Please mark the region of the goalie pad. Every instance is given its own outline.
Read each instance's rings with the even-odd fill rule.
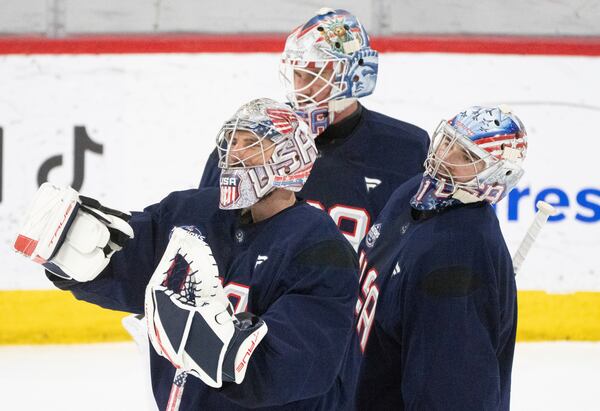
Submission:
[[[14,249],[40,264],[57,276],[82,282],[93,280],[108,264],[113,253],[121,249],[129,238],[133,238],[133,230],[127,222],[130,215],[104,207],[96,200],[80,195],[70,187],[60,188],[44,182],[37,192],[33,202],[26,214],[25,220],[14,244]]]
[[[177,368],[196,376],[209,386],[217,388],[222,386],[223,381],[242,383],[248,363],[253,352],[267,332],[267,326],[261,319],[249,313],[234,314],[232,306],[225,294],[218,276],[218,270],[210,249],[199,234],[180,228],[174,228],[169,244],[146,289],[145,302],[145,311],[148,324],[149,339],[157,353],[166,358]]]

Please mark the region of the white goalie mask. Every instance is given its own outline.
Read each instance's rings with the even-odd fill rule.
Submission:
[[[252,101],[242,106],[231,119],[225,122],[217,137],[217,147],[219,156],[220,180],[220,209],[237,209],[249,207],[256,203],[277,188],[297,192],[301,190],[317,157],[317,149],[305,123],[301,121],[290,107],[270,99],[262,98]]]
[[[280,77],[286,90],[286,97],[297,112],[310,126],[312,133],[317,135],[333,122],[335,113],[343,111],[357,99],[371,94],[376,86],[378,67],[378,53],[370,47],[370,40],[364,28],[355,16],[344,10],[336,10],[324,8],[303,25],[295,29],[287,38],[280,67]]]
[[[425,165],[424,177],[420,188],[412,201],[413,206],[420,209],[432,209],[446,206],[456,200],[465,203],[484,201],[494,204],[506,196],[511,189],[515,187],[524,172],[522,166],[527,150],[527,134],[521,121],[507,106],[489,107],[474,106],[458,114],[449,121],[442,121],[434,132]]]

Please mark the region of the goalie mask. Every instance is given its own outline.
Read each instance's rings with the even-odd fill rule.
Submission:
[[[285,87],[287,98],[299,115],[307,121],[314,135],[321,133],[333,120],[335,113],[344,110],[357,98],[370,95],[375,88],[378,70],[378,53],[371,48],[368,35],[355,16],[344,10],[335,10],[324,8],[315,16],[292,32],[287,39],[282,57],[280,76]]]
[[[236,209],[250,207],[278,188],[296,192],[302,189],[317,156],[317,150],[312,137],[308,132],[307,125],[300,121],[292,109],[286,105],[269,99],[262,98],[250,102],[242,106],[231,119],[224,124],[217,137],[217,146],[221,171],[220,182],[220,209]]]
[[[459,203],[463,204],[484,201],[494,204],[501,200],[516,185],[523,174],[522,163],[526,155],[527,143],[526,131],[521,121],[508,107],[502,106],[490,108],[475,106],[460,113],[449,121],[442,121],[434,133],[425,164],[425,171],[422,183],[417,193],[411,200],[413,207],[422,210],[432,210]]]

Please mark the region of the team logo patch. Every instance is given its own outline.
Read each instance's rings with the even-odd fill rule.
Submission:
[[[239,243],[242,243],[244,239],[244,232],[241,230],[237,230],[235,234],[236,241]]]
[[[235,203],[238,199],[240,195],[239,185],[241,181],[240,177],[231,175],[225,175],[220,178],[220,202],[221,206],[226,207],[230,206]]]
[[[372,226],[367,235],[365,240],[367,247],[372,248],[380,235],[381,231],[381,223],[379,223]]]

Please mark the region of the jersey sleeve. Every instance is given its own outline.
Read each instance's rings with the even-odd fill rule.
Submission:
[[[351,336],[353,317],[353,306],[356,300],[358,287],[357,262],[350,245],[341,240],[326,240],[313,246],[297,255],[289,266],[283,268],[296,279],[286,292],[275,301],[261,317],[268,326],[268,332],[251,359],[244,382],[240,385],[230,384],[221,389],[221,393],[235,403],[250,408],[277,406],[322,395],[331,389],[340,370]]]
[[[168,237],[168,232],[172,227],[169,223],[169,205],[172,195],[160,203],[147,207],[141,212],[133,212],[129,223],[134,231],[134,238],[128,241],[123,249],[113,255],[109,264],[94,280],[82,283],[72,280],[64,280],[47,272],[49,278],[58,288],[71,291],[76,298],[110,309],[140,314],[144,312],[144,296],[145,288],[165,248]]]
[[[211,187],[219,187],[220,170],[218,167],[218,154],[216,148],[210,155],[206,162],[202,177],[198,188]]]
[[[402,396],[406,410],[437,409],[453,409],[468,410],[497,409],[501,401],[501,371],[497,353],[501,351],[502,308],[499,303],[496,267],[484,245],[473,245],[473,239],[461,238],[449,238],[441,244],[437,244],[419,259],[415,261],[412,274],[398,296],[400,317],[402,325],[401,343],[402,349]]]

